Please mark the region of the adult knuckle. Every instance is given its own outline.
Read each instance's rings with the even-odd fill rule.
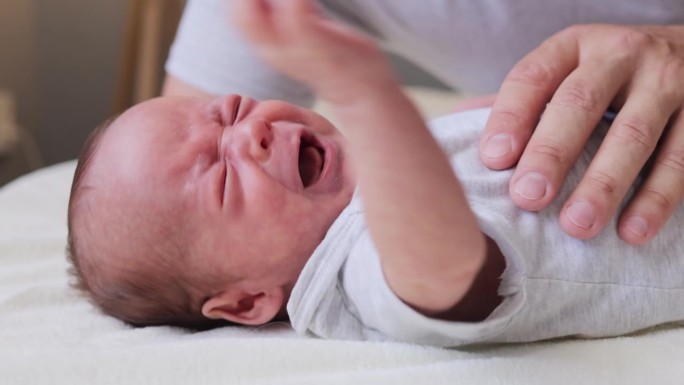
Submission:
[[[650,122],[637,116],[631,116],[622,121],[613,129],[609,130],[609,138],[613,140],[617,140],[622,144],[628,145],[632,148],[635,144],[643,153],[648,154],[654,149],[658,139],[658,129]]]
[[[656,165],[664,168],[676,174],[684,176],[684,151],[668,151],[670,152],[663,153],[656,162]]]
[[[493,110],[491,114],[491,119],[500,122],[499,127],[508,127],[512,128],[517,127],[521,127],[524,121],[522,113],[518,111],[510,109],[503,109],[499,110]]]
[[[681,55],[683,47],[682,42],[677,39],[673,40],[669,35],[648,29],[647,29],[642,32],[646,35],[645,39],[644,48],[649,50],[648,54],[653,55],[653,54],[663,56],[672,57],[676,57],[677,55]]]
[[[670,81],[670,83],[675,83],[670,80],[675,79],[679,79],[681,80],[684,75],[684,51],[680,54],[676,54],[672,53],[668,55],[664,60],[665,66],[664,72],[667,77]]]
[[[582,82],[576,81],[576,82],[561,87],[554,96],[550,103],[566,107],[576,108],[586,112],[591,112],[596,108],[599,98],[597,89],[593,86]]]
[[[633,53],[640,52],[653,43],[653,37],[645,31],[631,28],[620,28],[614,35],[614,49],[618,52],[626,52]]]
[[[657,82],[658,90],[667,100],[679,101],[677,99],[682,97],[684,93],[684,88],[681,83],[684,78],[684,54],[681,56],[674,54],[667,54],[662,58],[660,71],[658,71],[659,77]]]
[[[555,144],[547,143],[543,143],[541,144],[534,144],[530,145],[529,150],[532,154],[542,158],[545,158],[547,162],[554,164],[565,164],[567,160],[568,156],[566,151],[563,146],[559,146]]]
[[[523,83],[535,86],[542,86],[552,79],[552,71],[544,65],[535,61],[524,61],[515,66],[510,72],[507,78],[508,81]]]
[[[643,199],[647,200],[651,205],[655,206],[657,211],[664,212],[668,212],[672,208],[674,204],[674,200],[663,193],[653,188],[645,188],[642,192]]]
[[[613,197],[617,191],[619,185],[617,179],[608,173],[600,171],[596,171],[586,176],[589,186],[595,190],[606,194]]]

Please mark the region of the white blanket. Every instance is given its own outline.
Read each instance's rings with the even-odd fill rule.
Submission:
[[[684,329],[666,328],[635,336],[601,340],[569,340],[523,345],[490,347],[458,351],[394,343],[342,342],[296,336],[285,323],[255,329],[228,327],[197,334],[170,327],[131,328],[116,320],[103,315],[68,287],[67,263],[64,254],[66,232],[66,206],[74,161],[36,171],[0,189],[0,384],[179,384],[184,383],[211,384],[457,384],[684,384]]]

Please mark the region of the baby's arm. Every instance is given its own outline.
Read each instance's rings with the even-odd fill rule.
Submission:
[[[350,155],[356,167],[370,231],[381,257],[383,271],[390,287],[402,300],[427,315],[443,316],[450,314],[466,295],[481,271],[495,271],[483,268],[487,254],[487,245],[457,179],[444,154],[429,132],[421,116],[397,84],[383,55],[374,43],[355,31],[320,16],[313,2],[305,0],[268,1],[264,0],[235,1],[235,23],[268,63],[278,70],[309,85],[322,98],[328,102],[350,144]]]

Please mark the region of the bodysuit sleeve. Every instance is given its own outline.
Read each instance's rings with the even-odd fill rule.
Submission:
[[[445,347],[451,347],[486,342],[496,341],[498,336],[506,331],[512,321],[523,305],[525,296],[521,283],[521,259],[513,257],[510,253],[507,257],[507,271],[504,275],[498,291],[504,301],[482,322],[463,322],[447,321],[428,317],[413,309],[396,296],[389,286],[383,274],[379,255],[368,232],[365,232],[352,250],[343,269],[343,273],[340,278],[349,311],[354,314],[365,328],[366,338],[383,339]]]
[[[280,99],[309,108],[313,102],[313,95],[307,87],[272,70],[256,56],[252,49],[242,40],[238,32],[231,26],[228,3],[224,0],[189,0],[187,4],[166,64],[167,73],[191,85],[211,94],[219,95],[236,93],[259,100]]]
[[[521,284],[522,263],[518,258],[506,257],[508,266],[499,289],[504,301],[485,321],[476,323],[452,322],[427,317],[414,310],[399,299],[388,286],[381,268],[380,259],[365,222],[359,192],[335,222],[304,268],[291,294],[287,308],[293,328],[300,333],[309,333],[326,338],[350,340],[394,341],[449,347],[496,340],[499,335],[506,330],[524,303],[524,291]]]

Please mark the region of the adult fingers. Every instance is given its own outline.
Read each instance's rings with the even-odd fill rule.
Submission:
[[[546,104],[566,76],[577,67],[579,59],[579,51],[575,34],[564,31],[550,38],[515,65],[502,84],[488,120],[480,142],[480,158],[487,167],[494,169],[503,169],[512,167],[517,163],[533,131]]]
[[[559,219],[562,228],[571,236],[582,239],[590,238],[598,234],[612,218],[624,196],[653,151],[669,118],[676,108],[666,94],[655,92],[653,83],[647,80],[642,80],[627,97],[626,102],[610,128],[591,164],[577,187],[565,203]],[[659,176],[654,181],[658,187],[663,183]]]
[[[511,179],[510,190],[512,200],[520,207],[527,210],[541,210],[552,202],[564,181],[568,171],[578,157],[603,114],[628,77],[622,59],[595,61],[589,60],[584,62],[563,81],[547,106],[537,127],[521,157],[515,172]]]
[[[621,238],[631,244],[638,245],[646,243],[654,237],[671,216],[684,197],[684,107],[680,107],[670,124],[669,130],[660,148],[650,173],[622,215],[618,224],[618,232]]]
[[[616,73],[622,71],[631,77],[623,94],[625,101],[622,107],[580,183],[565,204],[559,219],[562,227],[569,235],[582,239],[593,237],[601,231],[616,212],[625,195],[655,148],[665,127],[683,103],[684,91],[679,82],[684,76],[684,67],[681,60],[671,54],[670,48],[666,45],[658,44],[648,34],[630,33],[615,41],[624,46],[625,36],[629,37],[631,49],[626,50],[616,47],[610,52],[626,52],[627,69],[614,68]],[[667,159],[662,163],[657,163],[653,169],[647,183],[635,198],[631,213],[623,214],[622,218],[633,217],[630,221],[624,222],[622,234],[628,242],[644,242],[652,237],[680,202],[679,186],[671,186],[671,168],[676,166],[676,154],[678,143],[675,138],[665,158],[658,154],[657,159]],[[645,214],[654,223],[653,232],[643,232]],[[655,211],[651,211],[657,199],[664,197],[669,200],[669,204],[661,204]],[[647,47],[649,55],[641,56]],[[641,229],[640,237],[633,231]],[[681,177],[673,181],[681,183]],[[674,137],[680,134],[675,129]]]

